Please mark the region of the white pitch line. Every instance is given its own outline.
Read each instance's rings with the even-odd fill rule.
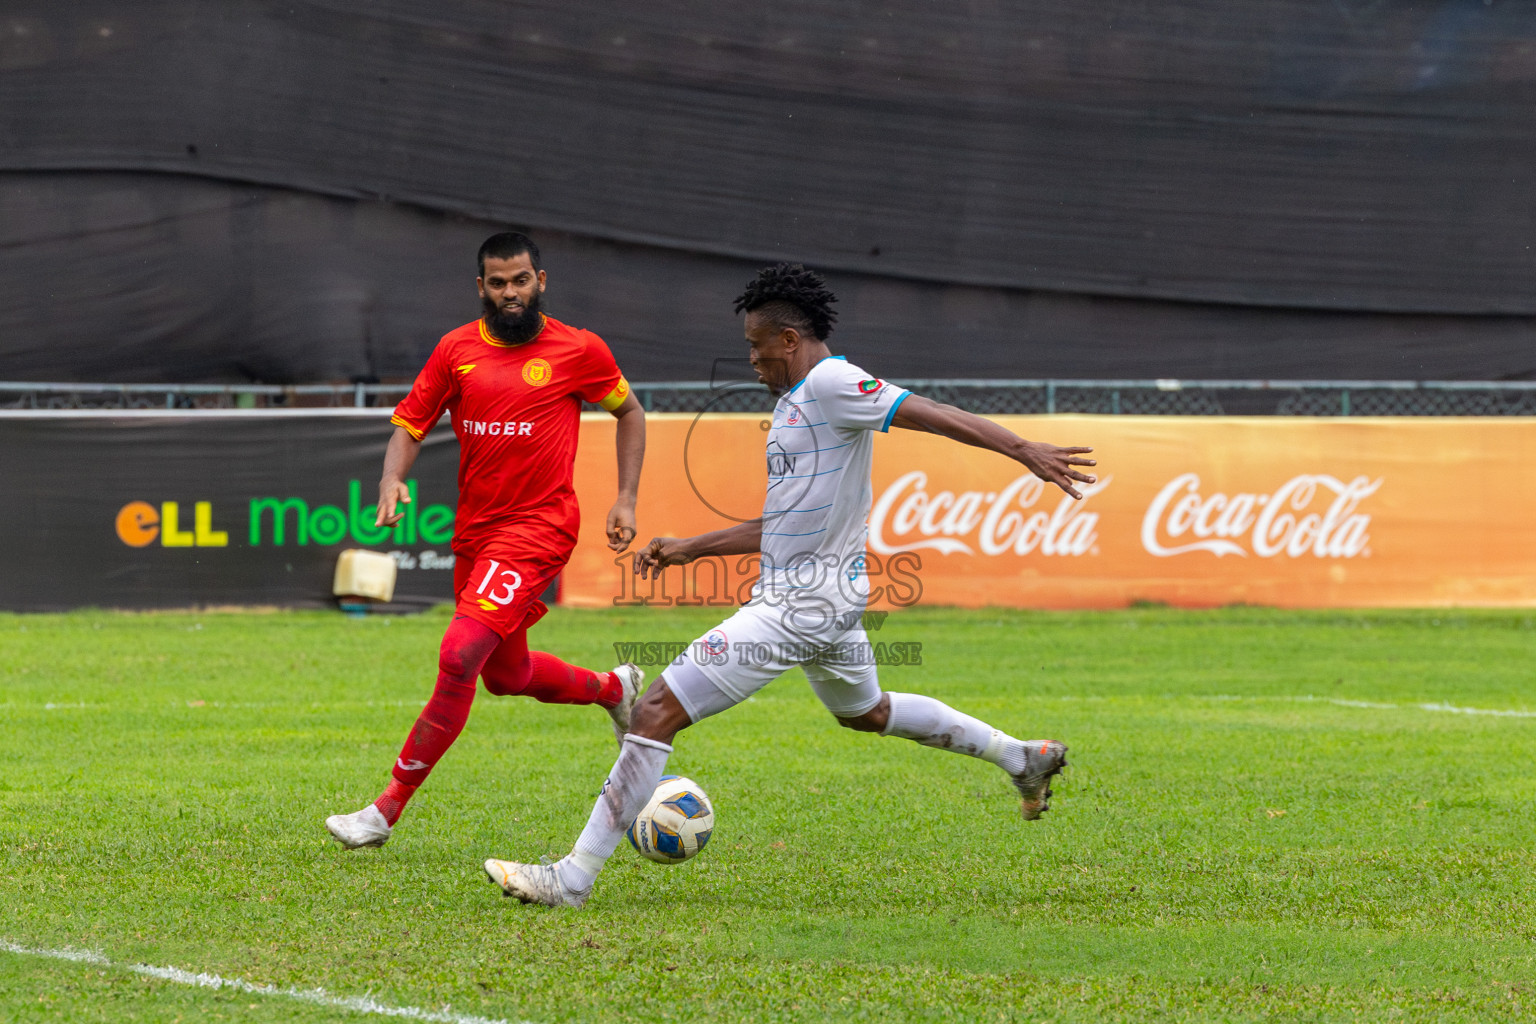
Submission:
[[[44,956],[49,958],[108,966],[112,966],[109,960],[101,954],[93,951],[67,950],[68,949],[52,950],[34,949],[18,945],[5,940],[0,940],[0,950],[20,955]]]
[[[449,1010],[435,1011],[413,1006],[401,1006],[381,1002],[369,996],[337,996],[323,989],[280,988],[207,973],[195,973],[172,967],[160,967],[142,964],[117,964],[98,952],[85,950],[31,948],[0,939],[0,952],[70,961],[128,970],[141,975],[179,984],[214,989],[230,989],[254,995],[284,998],[354,1012],[445,1024],[515,1024],[502,1018],[494,1019],[453,1012]],[[523,1020],[517,1024],[532,1024]]]
[[[1425,711],[1457,714],[1523,718],[1536,718],[1536,711],[1516,710],[1486,709],[1462,707],[1441,703],[1425,703],[1416,705],[1420,709]]]
[[[1536,718],[1536,710],[1490,709],[1458,706],[1441,702],[1429,702],[1400,704],[1306,695],[1290,696],[1238,695],[1211,695],[1202,699],[1221,701],[1244,702],[1292,702],[1323,703],[1343,707],[1376,710],[1415,710],[1436,713],[1517,718]]]
[[[1394,704],[1359,700],[1336,698],[1319,698],[1324,702],[1337,706],[1345,707],[1371,709],[1397,709],[1398,705]]]

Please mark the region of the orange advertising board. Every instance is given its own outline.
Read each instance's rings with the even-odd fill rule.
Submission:
[[[1240,603],[1289,607],[1536,606],[1536,420],[1518,418],[1200,418],[1062,416],[995,416],[996,421],[1026,438],[1094,447],[1100,479],[1076,502],[1000,455],[899,428],[876,438],[868,552],[873,606],[925,605],[1112,608],[1144,600],[1198,608]],[[638,510],[640,543],[655,535],[684,536],[723,528],[759,514],[766,485],[764,445],[768,417],[749,414],[652,414]],[[753,560],[736,556],[669,570],[659,586],[635,580],[602,540],[603,519],[613,499],[615,478],[612,419],[585,417],[575,476],[583,511],[581,541],[564,577],[562,600],[574,605],[738,603],[755,575]]]

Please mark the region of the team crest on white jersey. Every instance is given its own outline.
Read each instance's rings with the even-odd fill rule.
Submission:
[[[712,657],[720,657],[727,653],[729,645],[726,635],[721,629],[713,629],[702,639],[702,645],[705,654]]]

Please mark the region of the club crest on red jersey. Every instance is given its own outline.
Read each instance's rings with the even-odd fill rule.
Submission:
[[[552,367],[547,361],[541,358],[536,357],[529,360],[523,365],[522,374],[524,381],[531,386],[540,387],[548,384],[552,379]]]

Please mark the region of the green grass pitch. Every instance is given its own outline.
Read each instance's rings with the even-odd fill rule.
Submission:
[[[446,613],[359,621],[322,613],[0,616],[0,945],[98,951],[109,965],[0,952],[0,1019],[7,1021],[308,1021],[370,1018],[260,993],[188,987],[131,971],[139,963],[508,1021],[770,1021],[1529,1020],[1536,1011],[1536,629],[1531,612],[1290,613],[1247,608],[1198,613],[1149,608],[1098,614],[908,610],[887,618],[878,639],[923,643],[923,664],[883,671],[885,688],[932,694],[1021,737],[1056,736],[1072,745],[1071,766],[1042,822],[1021,823],[1005,776],[983,762],[838,728],[794,672],[742,707],[683,733],[669,769],[696,778],[716,803],[717,832],[703,855],[683,867],[655,866],[621,846],[584,911],[533,909],[503,898],[478,866],[486,856],[531,860],[566,853],[616,752],[604,714],[480,694],[468,726],[383,850],[343,853],[322,830],[324,815],[358,808],[376,794],[430,685]],[[614,640],[690,640],[716,621],[710,610],[556,611],[536,629],[537,644],[591,666],[610,666]]]

